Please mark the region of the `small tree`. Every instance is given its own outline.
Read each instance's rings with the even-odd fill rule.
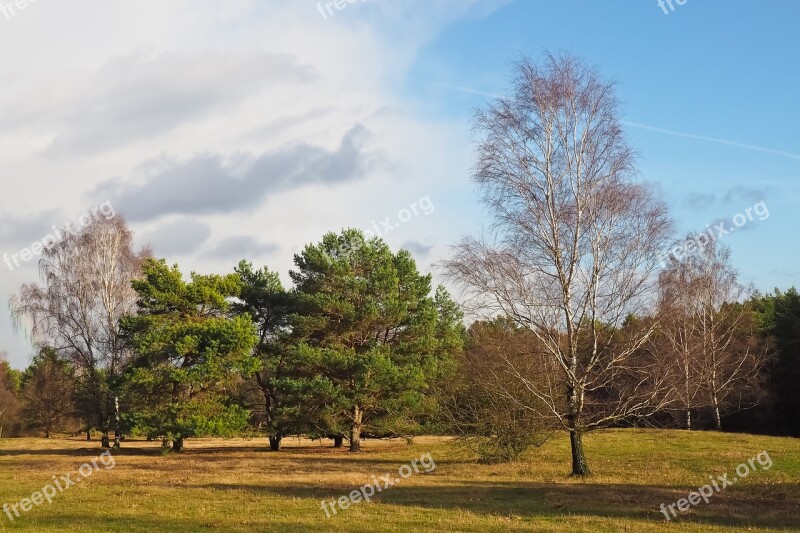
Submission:
[[[480,461],[486,463],[514,461],[530,448],[544,443],[557,427],[557,421],[552,415],[546,403],[540,401],[527,386],[532,383],[542,386],[551,374],[547,369],[548,362],[535,336],[526,328],[521,328],[509,319],[500,317],[489,322],[479,321],[471,324],[466,348],[460,358],[456,382],[452,384],[450,401],[443,404],[450,426],[467,447],[477,452]]]
[[[19,379],[16,371],[12,369],[6,360],[6,353],[0,353],[0,438],[3,438],[4,434],[8,432],[9,427],[14,428],[20,426],[20,420],[21,406],[18,397]]]
[[[293,317],[294,335],[298,341],[293,356],[305,371],[307,377],[317,376],[316,392],[325,391],[325,408],[318,412],[320,429],[327,434],[349,433],[350,452],[359,452],[362,434],[365,430],[384,431],[391,430],[404,414],[421,410],[430,387],[448,368],[449,346],[454,337],[441,328],[458,327],[439,315],[438,309],[446,308],[447,293],[440,292],[439,304],[431,296],[431,278],[418,273],[415,263],[409,252],[402,250],[395,255],[381,239],[366,240],[359,230],[347,230],[339,234],[328,233],[318,245],[309,245],[294,259],[298,270],[291,272],[299,311]]]
[[[74,419],[74,406],[73,402],[75,375],[69,364],[62,360],[52,348],[43,348],[35,358],[32,364],[23,375],[22,386],[22,397],[24,405],[24,412],[28,423],[43,430],[46,438],[50,438],[54,432],[64,430],[70,421]]]
[[[229,436],[245,428],[249,414],[244,409],[231,403],[229,395],[234,385],[244,376],[248,376],[258,369],[258,362],[251,356],[257,337],[250,316],[237,316],[232,312],[230,300],[239,295],[240,281],[237,275],[220,276],[192,274],[192,282],[185,282],[177,266],[169,268],[164,261],[148,260],[144,266],[144,279],[134,281],[133,285],[139,297],[138,314],[122,321],[130,345],[136,354],[128,373],[128,418],[134,426],[151,436],[160,436],[173,440],[173,451],[182,452],[185,438],[203,435]]]

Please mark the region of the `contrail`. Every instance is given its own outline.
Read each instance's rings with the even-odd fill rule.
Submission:
[[[716,143],[748,150],[771,154],[798,160],[800,160],[800,154],[752,145],[737,142],[723,139],[687,133],[656,127],[630,121],[623,120],[621,123],[627,126],[674,136]],[[461,92],[494,98],[502,98],[502,95],[436,81],[420,80],[411,80],[451,89]]]
[[[455,90],[461,92],[485,96],[492,98],[502,98],[502,95],[497,94],[473,89],[469,88],[436,81],[425,80],[412,78],[408,78],[409,80],[431,85],[434,85]]]
[[[622,121],[622,123],[628,126],[647,130],[676,136],[727,145],[754,151],[762,152],[800,160],[800,155],[788,152],[767,148],[716,138],[680,132],[651,126],[629,121]]]

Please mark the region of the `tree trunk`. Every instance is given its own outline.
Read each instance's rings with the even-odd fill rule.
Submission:
[[[570,437],[572,464],[572,476],[578,476],[585,477],[590,475],[589,467],[586,460],[582,442],[582,432],[580,422],[580,418],[582,407],[583,394],[578,391],[577,387],[570,385],[567,390],[568,412],[567,418]],[[571,367],[573,376],[577,374],[577,358],[573,357]]]
[[[691,408],[690,397],[691,399],[690,388],[690,367],[687,361],[684,365],[685,392],[686,396],[686,409],[687,430],[692,430]]]
[[[183,451],[184,445],[184,438],[183,436],[179,436],[173,440],[172,449],[172,451],[176,453],[180,453]]]
[[[120,419],[119,404],[118,397],[115,397],[115,428],[114,445],[114,449],[119,449],[120,447],[121,432],[120,431]]]
[[[358,406],[354,406],[353,411],[353,418],[350,433],[350,446],[349,451],[355,453],[360,451],[360,446],[362,427],[362,412]]]
[[[343,442],[344,436],[342,435],[337,435],[333,437],[334,443],[334,448],[342,448],[343,446]]]
[[[100,423],[101,421],[101,426],[103,434],[101,441],[101,446],[105,448],[111,448],[109,435],[110,433],[110,421],[106,419],[101,418]]]
[[[722,430],[719,401],[717,393],[718,390],[717,385],[717,376],[716,361],[714,361],[712,371],[711,390],[712,392],[711,397],[715,420],[715,426],[718,432]]]
[[[570,430],[570,439],[572,458],[572,476],[578,476],[585,477],[590,475],[590,471],[585,456],[582,441],[582,433],[575,430]]]
[[[91,430],[90,428],[86,430],[86,441],[91,441]]]
[[[270,449],[272,451],[281,451],[281,444],[283,436],[281,434],[277,434],[269,437]]]

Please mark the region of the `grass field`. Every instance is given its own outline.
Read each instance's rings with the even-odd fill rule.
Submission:
[[[504,465],[481,465],[445,438],[420,438],[410,445],[403,441],[365,441],[362,454],[354,455],[325,443],[288,439],[283,452],[267,452],[265,440],[190,440],[183,455],[162,455],[158,443],[128,441],[116,455],[114,469],[100,468],[88,477],[11,521],[4,512],[0,517],[0,529],[28,531],[310,531],[588,531],[800,531],[800,440],[683,431],[617,430],[587,435],[585,445],[594,475],[586,481],[569,478],[568,440],[559,436],[528,455],[523,462]],[[53,481],[53,477],[73,472],[102,452],[96,444],[74,439],[0,439],[0,503],[15,504]],[[378,493],[370,504],[361,502],[328,518],[321,508],[321,500],[334,500],[386,473],[397,478],[398,468],[429,452],[437,467],[430,473],[419,472]],[[774,466],[764,471],[757,462],[755,471],[669,523],[659,509],[660,503],[671,504],[720,474],[736,477],[736,466],[766,450]]]

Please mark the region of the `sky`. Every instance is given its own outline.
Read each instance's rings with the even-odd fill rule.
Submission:
[[[375,232],[395,248],[410,249],[422,271],[435,271],[433,267],[463,235],[479,233],[490,221],[470,180],[474,145],[469,122],[475,109],[506,93],[514,61],[524,54],[539,60],[545,51],[566,51],[582,57],[615,82],[628,138],[638,155],[638,174],[669,204],[678,234],[705,230],[761,204],[756,216],[723,238],[743,282],[763,291],[798,285],[800,257],[794,233],[800,218],[800,31],[800,0],[689,0],[660,7],[657,0],[358,0],[327,6],[314,0],[255,0],[21,1],[0,0],[0,254],[16,255],[67,223],[113,215],[125,216],[138,241],[186,272],[226,273],[244,258],[278,271],[287,283],[293,255],[328,232],[353,227]],[[6,305],[0,305],[0,349],[17,369],[29,364],[33,351],[23,331],[14,331]],[[30,261],[0,263],[0,304],[24,284],[38,281],[35,253]]]

